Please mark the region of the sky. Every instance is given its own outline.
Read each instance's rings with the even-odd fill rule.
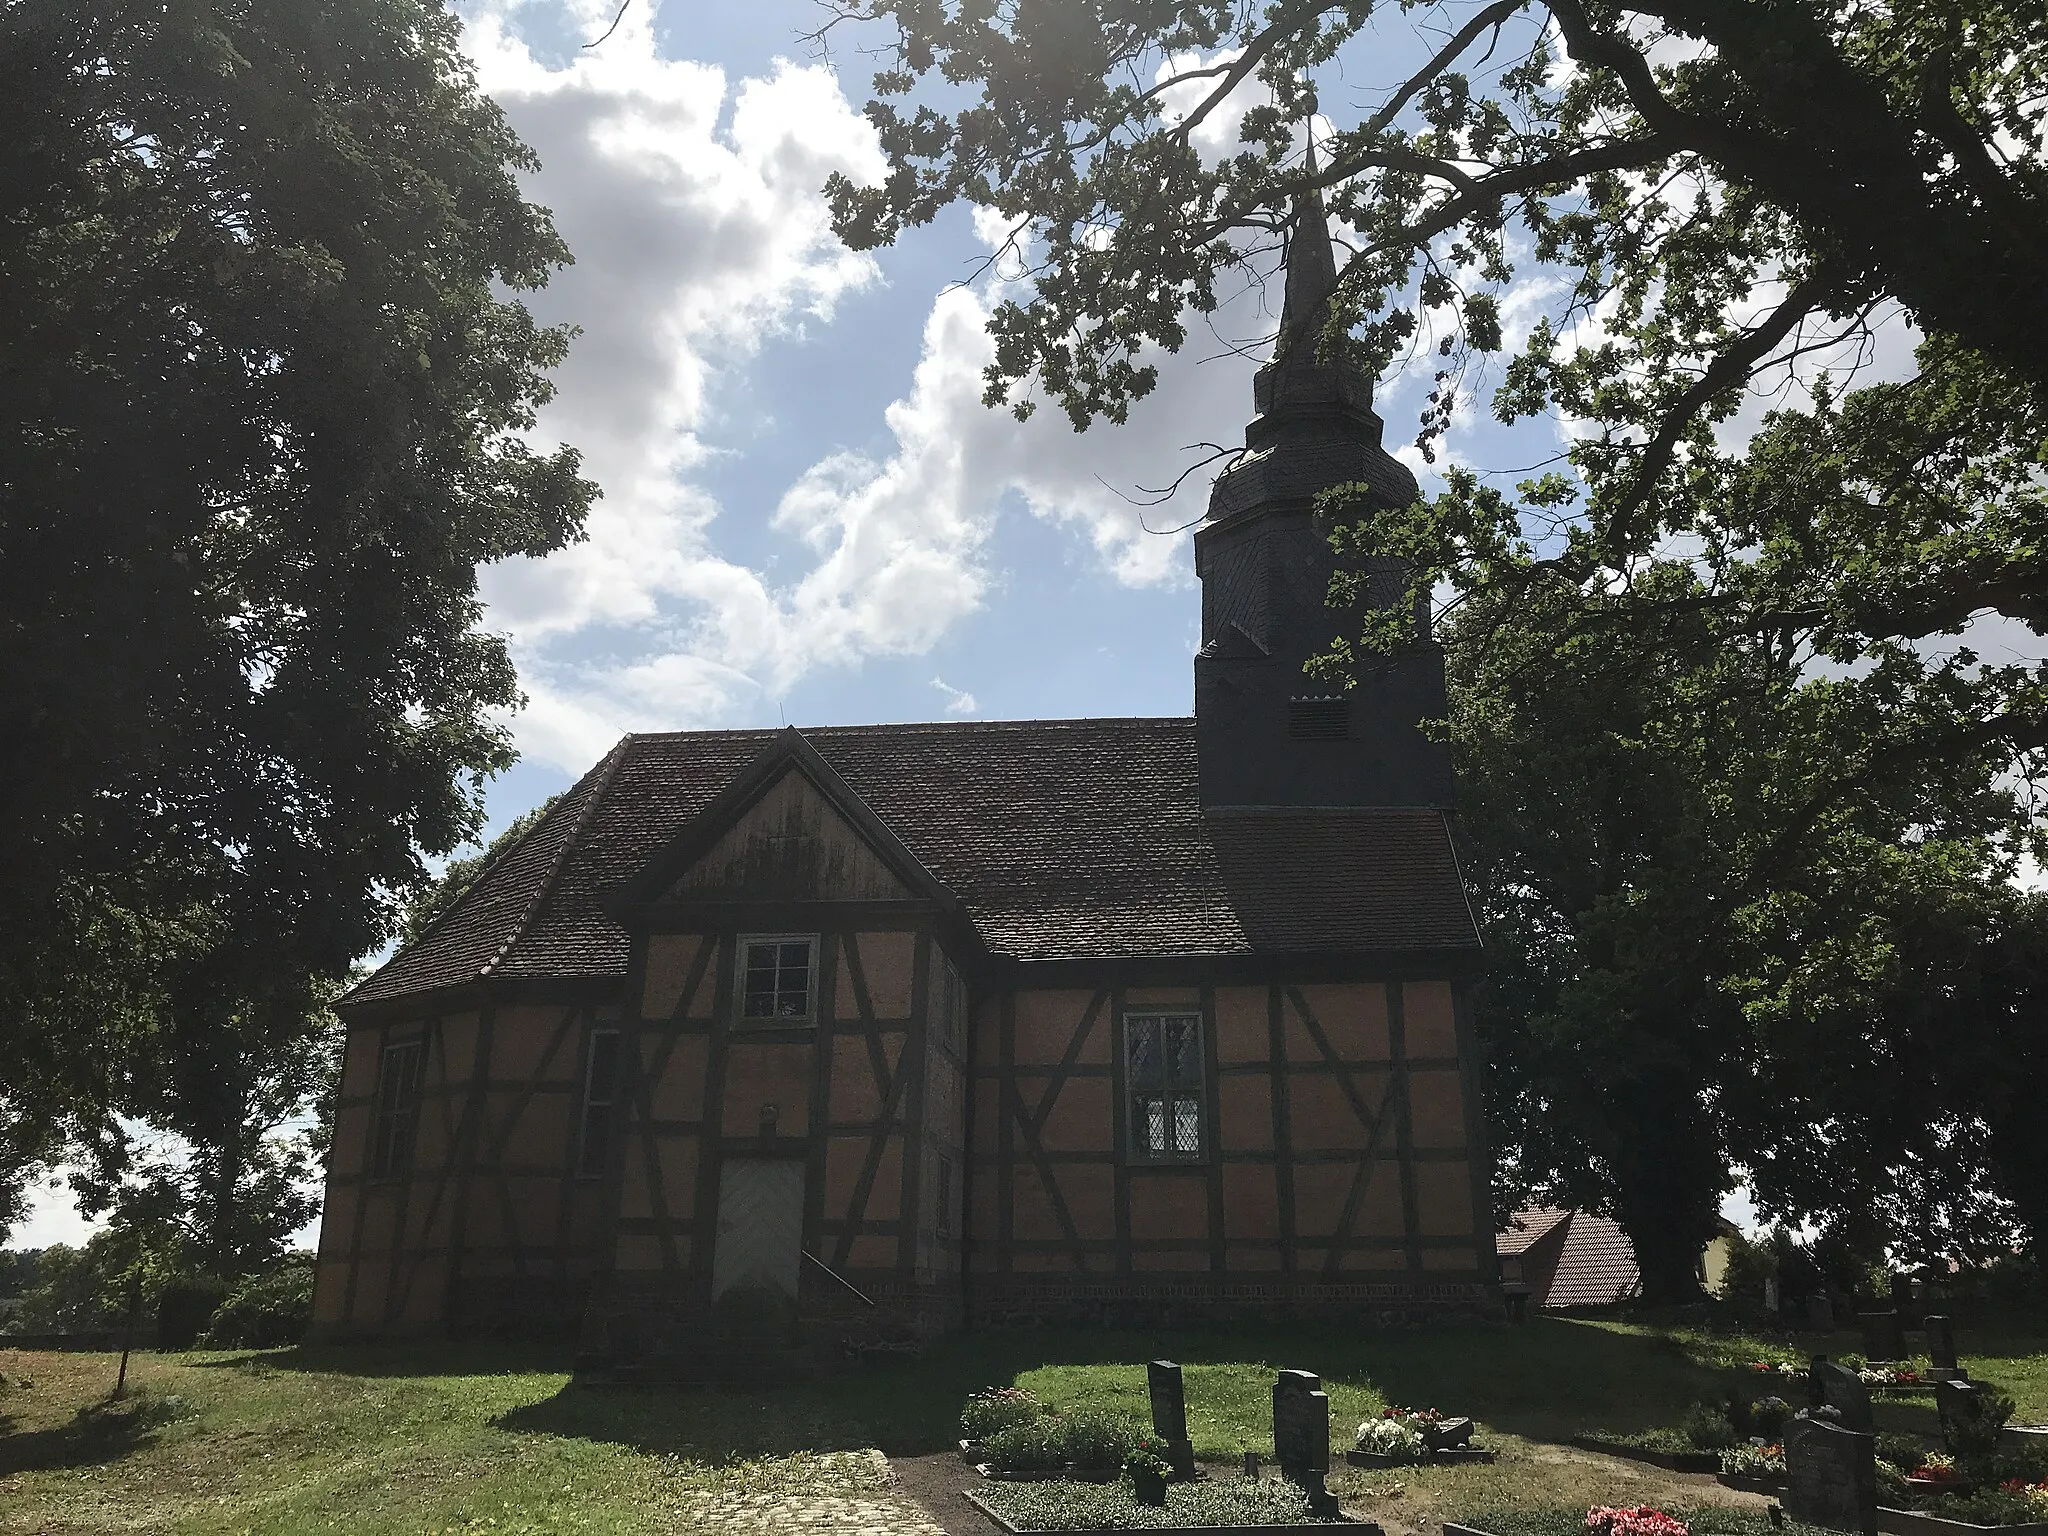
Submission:
[[[489,835],[582,774],[625,731],[982,718],[1187,714],[1200,613],[1187,524],[1200,517],[1209,479],[1199,472],[1166,504],[1143,504],[1201,456],[1191,445],[1240,441],[1260,339],[1271,335],[1279,287],[1251,283],[1161,365],[1159,388],[1123,425],[1075,433],[1055,409],[1024,423],[980,405],[986,315],[1010,280],[988,260],[1005,232],[990,216],[959,208],[871,256],[845,251],[830,234],[821,187],[833,171],[872,182],[883,162],[860,110],[879,37],[835,36],[828,55],[805,37],[821,16],[814,0],[634,0],[601,46],[618,0],[463,0],[464,42],[480,80],[542,161],[527,194],[550,209],[577,262],[528,302],[541,319],[581,328],[535,437],[576,444],[603,494],[578,545],[485,570],[486,626],[508,636],[529,703],[508,721],[522,756],[488,791]],[[1502,429],[1467,404],[1447,444],[1456,460],[1505,473],[1557,448],[1556,425]],[[1408,440],[1430,384],[1427,363],[1381,382],[1388,443],[1433,491],[1438,483]],[[12,1244],[77,1241],[84,1229],[62,1195],[45,1192]],[[1525,335],[1547,292],[1537,273],[1505,305],[1511,345]],[[1357,67],[1387,79],[1419,41],[1395,38]],[[1234,143],[1236,113],[1209,118],[1198,140],[1213,155]]]

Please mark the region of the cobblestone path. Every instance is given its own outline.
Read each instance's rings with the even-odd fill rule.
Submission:
[[[686,1495],[677,1530],[703,1536],[777,1536],[783,1532],[802,1536],[946,1536],[916,1502],[899,1489],[881,1452],[864,1452],[874,1465],[873,1487],[861,1492],[814,1494],[792,1492],[696,1493]]]

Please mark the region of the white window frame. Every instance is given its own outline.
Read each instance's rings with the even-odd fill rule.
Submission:
[[[818,983],[820,939],[816,933],[749,933],[736,936],[734,962],[733,1021],[740,1028],[770,1028],[812,1025],[819,1017]],[[747,988],[748,960],[751,947],[758,944],[794,944],[806,944],[808,953],[806,993],[809,1008],[801,1015],[749,1015],[747,1011]]]
[[[1214,1129],[1208,1103],[1207,1062],[1207,1022],[1200,1008],[1162,1007],[1125,1010],[1122,1021],[1124,1101],[1128,1118],[1126,1151],[1129,1162],[1159,1165],[1201,1164],[1211,1160]],[[1191,1023],[1196,1039],[1195,1069],[1192,1081],[1179,1080],[1165,1069],[1164,1025],[1171,1020]],[[1139,1029],[1149,1026],[1159,1031],[1157,1048],[1162,1062],[1161,1083],[1157,1088],[1142,1087],[1135,1081],[1132,1066],[1133,1049]],[[1176,1105],[1190,1102],[1195,1108],[1196,1147],[1188,1152],[1172,1146],[1177,1124]],[[1166,1147],[1154,1148],[1150,1134],[1151,1117],[1140,1101],[1157,1099]]]

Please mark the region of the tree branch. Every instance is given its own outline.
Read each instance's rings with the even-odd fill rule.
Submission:
[[[1835,263],[1824,262],[1798,281],[1769,317],[1715,357],[1699,378],[1666,413],[1644,450],[1627,490],[1609,516],[1606,537],[1612,557],[1629,540],[1633,518],[1675,455],[1676,449],[1693,417],[1717,395],[1745,381],[1756,367],[1841,283],[1844,273]]]
[[[1497,33],[1517,13],[1527,8],[1529,0],[1497,0],[1480,12],[1441,49],[1421,71],[1406,81],[1360,130],[1361,136],[1369,137],[1385,131],[1407,104],[1421,89],[1439,76],[1483,32],[1490,29]]]
[[[621,4],[611,24],[602,35],[592,41],[582,45],[584,49],[594,49],[609,39],[617,30],[631,4],[631,0],[621,0]]]

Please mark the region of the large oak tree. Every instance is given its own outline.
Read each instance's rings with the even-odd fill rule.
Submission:
[[[568,335],[538,325],[517,299],[569,258],[546,213],[520,195],[532,157],[476,85],[439,0],[12,0],[0,9],[0,779],[9,795],[0,848],[0,1177],[106,1120],[167,1047],[208,1060],[196,1038],[276,1007],[309,977],[337,976],[388,933],[399,896],[478,826],[480,782],[510,759],[495,713],[518,700],[503,640],[479,630],[479,564],[549,551],[576,537],[592,494],[571,451],[530,448],[527,438]]]
[[[1622,1210],[1659,1291],[1681,1292],[1730,1161],[1750,1162],[1767,1209],[1824,1218],[1948,1157],[1937,1182],[1997,1141],[1988,1099],[1905,1093],[1952,974],[2024,975],[2023,921],[2004,911],[2006,876],[2035,833],[2027,788],[2048,742],[2048,680],[2033,659],[1987,661],[1972,644],[1987,618],[2026,641],[2047,631],[2048,302],[2034,277],[2048,253],[2048,25],[2020,0],[1834,7],[1807,0],[1462,0],[1435,6],[1363,0],[833,0],[825,42],[894,40],[868,109],[891,162],[882,186],[832,185],[837,228],[856,247],[886,243],[962,199],[1005,214],[1030,283],[995,311],[986,399],[1025,412],[1050,401],[1077,425],[1119,420],[1231,284],[1270,275],[1298,200],[1313,191],[1348,228],[1350,251],[1319,345],[1380,369],[1419,353],[1441,359],[1416,440],[1432,453],[1498,353],[1493,414],[1574,424],[1560,470],[1514,485],[1455,470],[1434,501],[1362,512],[1340,487],[1328,506],[1348,551],[1409,560],[1417,602],[1390,606],[1325,660],[1326,676],[1355,676],[1432,612],[1449,644],[1466,805],[1493,904],[1503,1111],[1524,1185]],[[1811,376],[1892,325],[1921,339],[1909,377],[1849,391]],[[1747,390],[1803,380],[1751,442],[1729,425]],[[1553,298],[1510,348],[1502,299]],[[1977,1014],[2022,1021],[2035,1004],[2011,986]],[[1218,153],[1203,133],[1241,112],[1237,141]]]

